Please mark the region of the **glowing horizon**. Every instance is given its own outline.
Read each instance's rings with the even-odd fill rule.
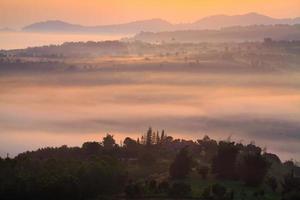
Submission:
[[[0,27],[20,28],[31,23],[48,20],[61,20],[76,24],[89,25],[114,24],[146,19],[159,18],[175,23],[190,22],[198,20],[204,17],[219,14],[233,15],[254,12],[276,18],[294,18],[300,16],[300,0],[291,0],[283,2],[279,0],[265,0],[267,1],[253,0],[236,1],[232,0],[205,0],[201,1],[191,0],[163,0],[159,1],[151,0],[113,0],[109,1],[99,0],[66,0],[62,1],[56,0],[45,0],[41,1],[35,0],[25,0],[21,2],[18,0],[0,0]]]

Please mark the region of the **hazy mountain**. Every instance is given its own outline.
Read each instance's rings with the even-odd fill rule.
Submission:
[[[219,29],[225,27],[238,26],[261,25],[286,24],[300,24],[300,18],[290,19],[277,19],[255,13],[247,13],[249,14],[231,16],[225,15],[218,15],[207,17],[193,23],[179,24],[172,24],[164,20],[160,19],[153,19],[149,20],[137,21],[129,23],[111,25],[93,26],[85,26],[67,23],[62,21],[48,21],[36,23],[30,25],[23,28],[23,31],[40,32],[69,32],[92,33],[117,33],[115,34],[137,33],[143,31],[159,32],[166,31],[198,29]]]
[[[155,33],[151,32],[143,32],[138,34],[129,40],[137,40],[147,42],[156,43],[165,42],[169,43],[186,42],[232,42],[255,41],[261,41],[268,37],[277,40],[300,40],[300,24],[296,25],[265,25],[239,26],[235,27],[223,28],[219,30],[190,30],[172,31]]]
[[[152,19],[150,20],[137,21],[123,24],[110,25],[96,26],[84,26],[73,24],[68,23],[61,21],[48,21],[32,24],[23,28],[23,31],[36,32],[68,32],[91,33],[137,33],[143,31],[151,31],[158,32],[163,31],[172,30],[173,25],[166,21],[159,19]]]
[[[300,18],[290,19],[278,19],[255,13],[247,13],[249,14],[239,15],[230,16],[226,15],[216,15],[204,18],[190,25],[194,29],[217,29],[225,27],[238,26],[260,25],[265,25],[286,24],[300,24]]]
[[[85,31],[85,29],[86,27],[80,25],[70,24],[62,21],[56,20],[51,20],[53,21],[48,21],[35,23],[27,26],[22,29],[24,31],[43,32],[72,32]]]

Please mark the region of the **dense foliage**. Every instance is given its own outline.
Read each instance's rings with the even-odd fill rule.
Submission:
[[[13,158],[0,159],[0,193],[1,199],[102,199],[107,197],[124,198],[132,198],[151,197],[155,198],[172,197],[201,197],[205,199],[279,199],[290,200],[299,198],[300,184],[297,172],[299,169],[291,160],[283,164],[276,155],[264,152],[258,147],[253,144],[245,145],[229,141],[215,141],[206,136],[198,142],[174,139],[163,132],[155,132],[150,128],[140,139],[136,140],[126,137],[122,145],[116,144],[112,135],[106,135],[101,142],[85,142],[81,148],[63,146],[59,148],[46,148],[31,152],[25,152]],[[277,166],[284,172],[282,176],[272,171]],[[233,184],[228,184],[228,180],[234,180]]]

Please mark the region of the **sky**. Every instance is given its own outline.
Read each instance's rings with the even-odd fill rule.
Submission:
[[[20,28],[26,25],[40,21],[51,20],[61,20],[73,23],[85,25],[90,25],[113,24],[145,19],[160,18],[167,20],[174,23],[189,22],[195,21],[206,16],[218,14],[227,14],[229,15],[242,14],[250,12],[256,12],[277,18],[292,18],[300,16],[300,0],[289,0],[285,1],[279,0],[193,0],[0,0],[0,27]]]

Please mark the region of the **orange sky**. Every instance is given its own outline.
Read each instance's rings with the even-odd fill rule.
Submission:
[[[79,24],[90,25],[117,23],[127,22],[134,20],[154,18],[162,18],[175,23],[182,22],[188,22],[196,20],[209,15],[220,14],[241,14],[249,12],[257,12],[278,18],[287,17],[300,17],[300,0],[211,0],[0,0],[0,27],[11,27],[18,28],[33,22],[52,19],[57,19]]]

